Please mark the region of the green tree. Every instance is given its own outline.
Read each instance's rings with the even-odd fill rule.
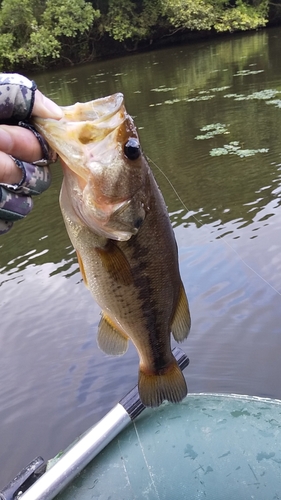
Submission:
[[[255,0],[252,5],[245,0],[196,0],[161,0],[163,11],[172,27],[177,29],[200,30],[209,30],[213,28],[219,32],[252,29],[265,25],[267,21],[266,16],[267,12],[268,0]]]
[[[212,29],[218,32],[255,29],[266,25],[269,6],[269,0],[19,0],[0,0],[0,67],[6,70],[34,65],[43,67],[63,60],[70,64],[93,59],[96,44],[99,44],[101,52],[106,53],[107,48],[116,50],[117,46],[124,47],[128,50],[136,49],[140,43],[151,43],[155,40],[160,40],[165,36],[181,32],[186,33],[192,30],[203,31]],[[278,11],[281,0],[275,0],[274,12]]]
[[[115,40],[122,42],[130,39],[136,46],[139,41],[147,38],[151,35],[152,29],[159,21],[162,9],[160,0],[141,0],[137,1],[131,0],[109,0],[109,6],[104,23],[104,30],[109,33],[111,37]]]
[[[18,61],[18,51],[22,45],[26,45],[33,30],[38,25],[33,13],[33,0],[23,0],[19,2],[16,0],[3,0],[1,5],[0,18],[0,60],[3,64],[5,60],[9,62],[13,63]]]
[[[67,57],[69,50],[63,50],[70,47],[70,38],[71,44],[82,43],[81,35],[90,30],[95,18],[99,17],[99,12],[94,10],[90,3],[88,3],[83,0],[47,0],[45,9],[40,18],[40,26],[30,35],[30,46],[25,48],[25,54],[31,58],[36,59],[36,63],[47,58],[53,59],[60,57]]]
[[[251,4],[244,2],[241,0],[237,0],[234,7],[225,9],[214,24],[215,30],[219,32],[225,31],[229,31],[231,32],[239,30],[246,30],[255,29],[266,25],[267,21],[268,6],[268,2],[263,0],[259,2],[255,1]]]
[[[108,0],[108,10],[104,18],[104,30],[115,40],[123,43],[132,42],[134,47],[142,40],[153,39],[155,34],[162,36],[164,28],[165,34],[174,33],[180,30],[185,31],[194,30],[201,31],[214,29],[219,32],[252,29],[265,25],[267,12],[268,0],[168,0]]]
[[[71,51],[71,46],[75,46],[77,56],[79,56],[80,46],[85,40],[85,36],[93,26],[94,20],[98,18],[100,14],[98,10],[93,9],[92,5],[84,0],[47,0],[43,1],[29,0],[3,0],[0,12],[0,63],[6,69],[17,63],[22,66],[33,63],[44,66],[48,62],[60,57],[66,57]]]
[[[200,30],[210,30],[218,16],[219,6],[210,2],[203,0],[161,0],[164,15],[166,16],[171,26],[172,27],[177,29]]]

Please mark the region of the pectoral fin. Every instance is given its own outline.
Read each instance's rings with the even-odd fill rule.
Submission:
[[[191,323],[188,301],[186,295],[183,285],[182,283],[181,285],[178,302],[174,316],[172,322],[171,329],[174,339],[178,342],[182,342],[188,335],[190,329]]]
[[[106,270],[113,278],[117,282],[124,285],[130,285],[133,280],[131,269],[128,261],[126,257],[122,251],[117,245],[114,241],[110,240],[109,241],[104,248],[97,248],[95,249],[101,259],[103,266]]]
[[[103,312],[99,325],[97,340],[98,345],[101,350],[107,354],[112,355],[123,355],[127,351],[128,347],[128,338],[122,333],[116,328],[118,328],[110,318],[108,318]]]
[[[78,262],[81,274],[84,282],[87,287],[88,287],[87,277],[86,276],[84,267],[82,259],[78,251],[76,251]]]

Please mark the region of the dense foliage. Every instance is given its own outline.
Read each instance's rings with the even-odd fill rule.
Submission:
[[[205,32],[212,30],[218,32],[256,29],[265,26],[268,20],[268,13],[273,12],[275,17],[281,16],[281,0],[277,0],[270,7],[269,0],[91,0],[0,0],[0,65],[2,71],[26,67],[45,67],[54,64],[75,63],[89,61],[97,55],[111,54],[125,49],[132,50],[154,42],[158,43],[169,38],[188,33],[192,31]]]

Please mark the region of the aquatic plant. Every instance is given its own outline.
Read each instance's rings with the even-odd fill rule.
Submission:
[[[228,85],[220,87],[215,87],[210,89],[211,92],[220,92],[228,89],[231,87]]]
[[[194,97],[195,98],[190,98],[186,99],[188,103],[189,102],[204,101],[205,101],[209,100],[215,97],[215,95],[214,94],[210,94],[208,95],[202,95]]]
[[[157,88],[150,89],[150,91],[155,92],[165,92],[172,91],[177,89],[177,87],[170,87],[160,86]]]
[[[227,127],[225,124],[217,123],[213,123],[215,124],[210,124],[205,126],[200,129],[201,132],[206,132],[205,134],[196,136],[195,139],[198,140],[210,139],[217,135],[224,134],[229,134],[229,130],[228,132]]]
[[[271,104],[275,105],[275,107],[281,108],[281,99],[273,99],[275,100],[267,101],[266,100],[266,104]]]
[[[276,96],[276,95],[281,93],[281,91],[274,89],[263,89],[265,90],[258,91],[248,95],[231,93],[233,94],[226,94],[225,93],[224,98],[234,98],[234,100],[262,100],[266,101]]]
[[[242,76],[255,75],[259,73],[264,72],[263,68],[262,70],[241,70],[239,71],[235,74],[232,76]]]
[[[221,148],[215,148],[210,151],[210,155],[213,156],[218,156],[230,154],[231,155],[236,155],[242,158],[253,156],[258,153],[266,153],[270,150],[268,148],[252,149],[241,149],[241,146],[239,145],[239,141],[233,141],[228,144],[225,145]]]
[[[180,102],[182,99],[176,98],[175,99],[169,100],[164,101],[164,104],[172,104]]]

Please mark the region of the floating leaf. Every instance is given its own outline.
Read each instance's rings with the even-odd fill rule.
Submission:
[[[264,70],[262,69],[260,70],[241,70],[239,71],[235,74],[232,76],[242,76],[255,75],[259,73],[264,72]]]
[[[233,141],[228,144],[224,145],[224,147],[220,148],[215,148],[210,151],[210,155],[213,156],[219,156],[228,154],[232,155],[236,155],[242,158],[253,156],[258,153],[266,153],[270,150],[268,148],[252,149],[241,149],[241,146],[239,145],[239,141]]]
[[[181,101],[181,99],[176,98],[172,100],[167,100],[163,103],[166,104],[172,104],[177,103]]]
[[[215,148],[210,151],[210,155],[212,156],[216,156],[227,155],[228,153],[227,148],[226,150],[223,146],[223,148]]]
[[[199,96],[192,98],[187,99],[187,102],[205,101],[209,100],[214,97],[215,97],[215,95],[211,95],[212,94],[208,95],[205,95]]]
[[[229,93],[231,94],[226,94],[222,97],[227,98],[232,98],[237,99],[241,97],[241,98],[245,98],[246,97],[242,94],[241,94]]]
[[[228,132],[227,127],[225,124],[218,123],[214,123],[216,124],[210,124],[205,126],[200,129],[201,132],[207,132],[203,135],[199,135],[194,138],[198,140],[210,139],[217,135],[224,134],[229,134],[229,130]]]
[[[226,90],[230,88],[230,86],[223,86],[221,87],[216,87],[209,90],[213,92],[218,92]]]
[[[255,92],[247,97],[250,99],[259,99],[266,100],[270,99],[280,93],[280,91],[273,89],[266,89],[261,91]]]
[[[161,106],[165,103],[159,102],[157,103],[148,105],[150,106],[148,107],[152,107]]]
[[[156,92],[165,92],[172,91],[177,89],[177,87],[170,88],[162,86],[159,86],[161,87],[151,89],[151,91]]]
[[[227,94],[223,96],[226,98],[233,98],[238,101],[243,100],[250,100],[254,99],[259,100],[267,100],[271,99],[276,96],[276,95],[281,93],[281,91],[279,91],[275,89],[264,89],[266,90],[258,91],[248,95],[238,94]]]
[[[281,108],[281,100],[279,99],[273,99],[275,100],[267,101],[266,100],[266,104],[272,104],[279,108]]]

